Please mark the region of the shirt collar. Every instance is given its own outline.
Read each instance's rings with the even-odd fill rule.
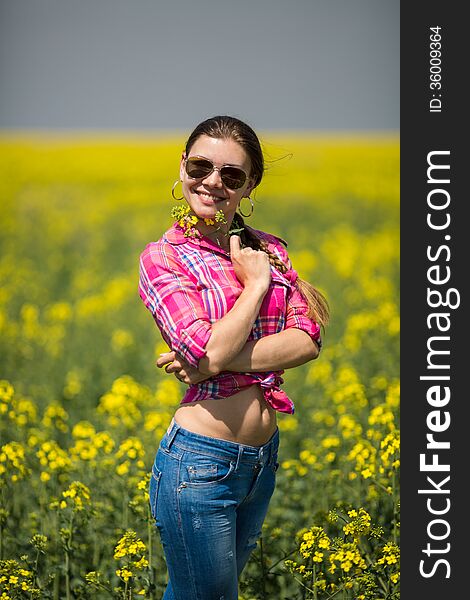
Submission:
[[[188,244],[206,248],[213,251],[223,254],[225,256],[229,256],[228,252],[218,246],[218,244],[209,238],[201,234],[200,236],[192,237],[185,237],[183,229],[179,227],[177,222],[174,222],[171,228],[166,231],[163,238],[173,245]],[[265,234],[258,230],[254,230],[255,233],[266,239]],[[282,241],[286,247],[288,242],[277,236],[273,236]],[[249,225],[244,226],[250,229],[253,229]],[[269,240],[265,240],[269,243]]]
[[[203,235],[193,237],[191,236],[186,237],[182,228],[178,226],[177,222],[175,222],[170,229],[166,231],[163,237],[170,243],[174,245],[185,244],[193,244],[197,246],[204,247],[213,251],[216,251],[228,257],[229,253],[217,245],[217,243],[213,241],[209,238]]]

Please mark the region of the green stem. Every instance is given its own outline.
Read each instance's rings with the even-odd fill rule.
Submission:
[[[70,537],[67,543],[65,554],[65,569],[66,591],[66,600],[71,600],[70,579],[70,554],[72,546],[73,525],[73,521],[74,513],[72,512],[70,519],[69,525],[70,531]]]
[[[363,545],[362,540],[360,540],[358,544],[359,547],[362,551],[365,559],[369,566],[373,566],[373,561],[369,555],[366,548]],[[381,585],[385,593],[387,588],[387,587],[385,582],[378,573],[377,578],[379,581]]]
[[[343,591],[344,593],[344,586],[343,586],[340,588],[332,594],[326,597],[325,600],[330,600],[336,596],[338,594]]]
[[[148,544],[149,563],[149,567],[151,578],[151,583],[154,583],[155,578],[154,575],[153,559],[152,544],[152,525],[151,521],[152,517],[150,509],[150,505],[151,504],[147,503],[147,528]]]
[[[122,509],[123,513],[123,529],[127,531],[128,525],[128,504],[129,500],[127,492],[125,490],[123,498],[123,505]]]
[[[296,548],[290,552],[284,554],[284,556],[272,565],[271,566],[268,572],[269,575],[275,567],[282,562],[288,557],[291,556],[297,552],[297,548]]]
[[[54,585],[53,596],[54,600],[59,600],[60,584],[60,572],[59,568],[56,568],[56,575],[54,579]]]
[[[65,574],[66,592],[66,596],[67,600],[70,600],[70,589],[69,564],[69,553],[67,549],[66,548],[65,555]]]
[[[395,471],[393,471],[392,484],[392,490],[393,502],[394,506],[393,508],[394,516],[393,539],[394,543],[397,544],[397,528],[398,530],[397,523],[397,513],[396,490],[396,476]]]
[[[54,510],[54,517],[53,517],[55,528],[56,533],[54,542],[55,550],[55,555],[60,555],[59,548],[59,541],[60,537],[59,528],[59,521],[58,512]],[[53,600],[59,600],[60,584],[60,570],[57,564],[55,570],[55,574],[53,588]]]
[[[266,600],[266,589],[265,587],[266,573],[264,557],[263,546],[263,539],[261,535],[260,540],[260,555],[262,574],[262,590],[261,588],[262,596],[262,600]]]
[[[317,600],[318,598],[317,587],[315,586],[316,574],[316,565],[315,565],[312,560],[312,582],[313,594],[314,600]]]
[[[34,568],[34,578],[35,586],[39,588],[39,580],[38,575],[39,561],[40,551],[38,550],[36,554],[36,556]],[[32,594],[30,596],[32,599]]]
[[[371,483],[372,483],[387,494],[388,495],[390,494],[389,490],[382,484],[374,479],[371,478]]]
[[[296,581],[306,590],[314,594],[314,590],[313,590],[309,587],[300,579],[294,574],[293,576]]]

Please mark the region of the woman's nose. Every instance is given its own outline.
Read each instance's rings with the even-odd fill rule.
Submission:
[[[223,185],[219,170],[215,169],[203,180],[203,182],[212,187],[216,187],[221,188]]]

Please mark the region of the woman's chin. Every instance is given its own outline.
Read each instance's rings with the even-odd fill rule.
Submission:
[[[214,219],[216,213],[221,209],[218,205],[213,202],[212,203],[198,202],[197,205],[193,205],[192,210],[196,216],[197,216],[201,219]]]

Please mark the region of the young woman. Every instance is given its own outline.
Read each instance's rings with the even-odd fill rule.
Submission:
[[[244,224],[241,200],[247,197],[253,211],[250,194],[263,178],[264,162],[259,140],[251,127],[234,117],[218,116],[199,123],[188,139],[180,164],[180,180],[173,185],[172,196],[188,203],[174,210],[175,223],[158,241],[148,244],[140,258],[140,297],[153,316],[171,351],[162,355],[156,364],[189,386],[157,451],[149,490],[152,513],[160,533],[170,578],[163,600],[237,600],[238,578],[258,540],[274,488],[278,459],[279,432],[276,422],[276,411],[294,413],[293,402],[280,387],[283,371],[317,358],[321,346],[320,327],[328,321],[327,301],[313,286],[299,279],[286,252],[284,240]],[[175,187],[182,182],[182,198],[175,197]]]

